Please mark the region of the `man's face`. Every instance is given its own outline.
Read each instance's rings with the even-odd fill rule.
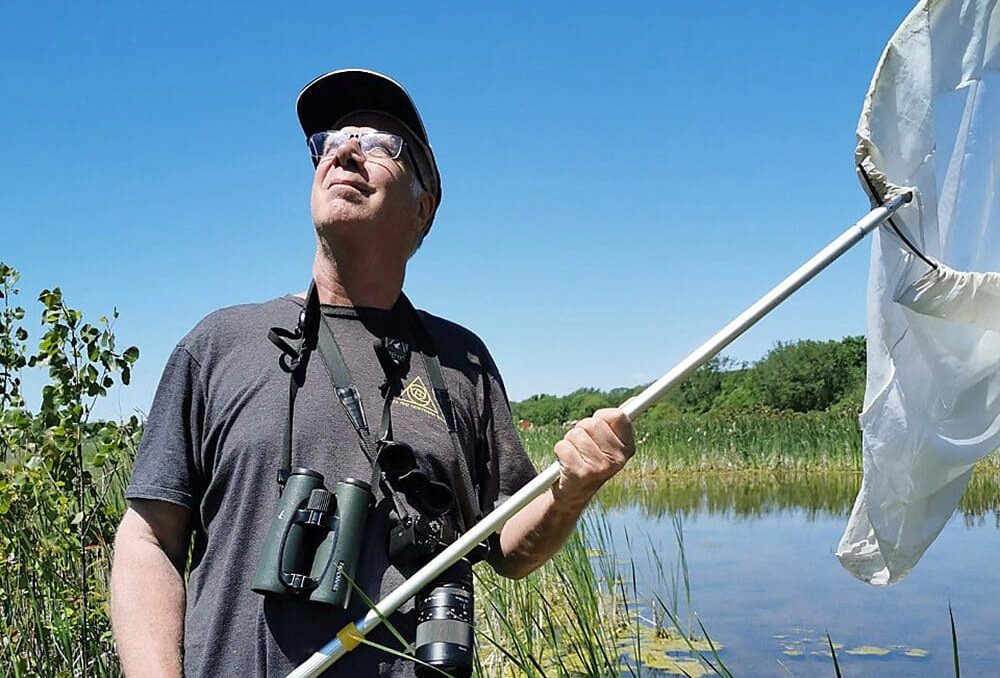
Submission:
[[[311,195],[312,218],[318,233],[344,247],[378,247],[401,252],[404,257],[411,253],[433,207],[433,197],[422,191],[414,191],[414,168],[410,166],[410,157],[404,148],[398,158],[369,157],[364,154],[357,140],[353,139],[322,159],[316,167]],[[393,118],[375,113],[359,113],[347,117],[338,124],[340,130],[350,133],[382,131],[402,136],[405,144],[408,136],[406,128]]]

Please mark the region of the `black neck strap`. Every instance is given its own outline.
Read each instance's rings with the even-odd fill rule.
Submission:
[[[295,402],[298,390],[304,383],[309,358],[312,352],[318,349],[336,394],[360,440],[362,449],[372,467],[372,487],[376,486],[379,474],[377,441],[373,441],[360,394],[354,384],[339,347],[327,323],[323,318],[315,281],[310,284],[305,306],[300,313],[296,330],[291,332],[282,328],[271,328],[268,337],[282,352],[280,363],[289,374],[289,402],[284,441],[284,466],[279,472],[280,483],[292,468],[292,437]],[[457,439],[453,407],[434,344],[421,315],[402,293],[393,310],[397,317],[403,314],[411,318],[418,351],[421,355],[440,411],[459,459],[465,459]],[[398,384],[409,357],[409,346],[395,339],[387,339],[376,343],[376,351],[386,376],[386,382],[383,386],[383,407],[378,440],[388,440],[392,437],[391,404],[399,389]],[[295,349],[285,340],[300,340],[299,348]],[[467,480],[472,488],[471,477]]]

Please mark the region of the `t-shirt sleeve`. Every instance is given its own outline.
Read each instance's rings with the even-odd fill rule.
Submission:
[[[514,424],[509,403],[503,383],[496,366],[489,354],[483,358],[484,422],[480,443],[486,463],[486,474],[480,485],[480,504],[484,515],[500,504],[536,476],[537,471],[524,449]]]
[[[201,382],[201,368],[199,363],[183,345],[178,345],[169,358],[157,389],[136,457],[132,478],[125,495],[127,499],[150,499],[166,501],[196,511],[200,496],[197,469],[200,457],[204,414],[204,394]]]

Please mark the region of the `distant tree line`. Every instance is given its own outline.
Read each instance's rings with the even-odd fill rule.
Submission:
[[[864,336],[849,336],[841,340],[780,342],[756,363],[739,363],[724,357],[716,357],[675,388],[645,414],[646,418],[659,419],[678,414],[719,414],[750,411],[793,412],[827,411],[837,409],[860,410],[864,393],[866,356]],[[604,391],[594,388],[582,388],[564,396],[540,394],[512,404],[515,420],[526,420],[538,426],[581,419],[599,408],[619,406],[626,398],[641,392],[645,385],[622,387]]]

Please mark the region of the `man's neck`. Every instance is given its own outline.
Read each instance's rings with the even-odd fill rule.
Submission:
[[[374,256],[364,256],[358,253],[335,253],[320,243],[315,254],[313,266],[313,277],[319,293],[320,302],[324,304],[368,307],[391,309],[397,300],[401,291],[405,272],[405,262],[386,261],[384,257]]]

